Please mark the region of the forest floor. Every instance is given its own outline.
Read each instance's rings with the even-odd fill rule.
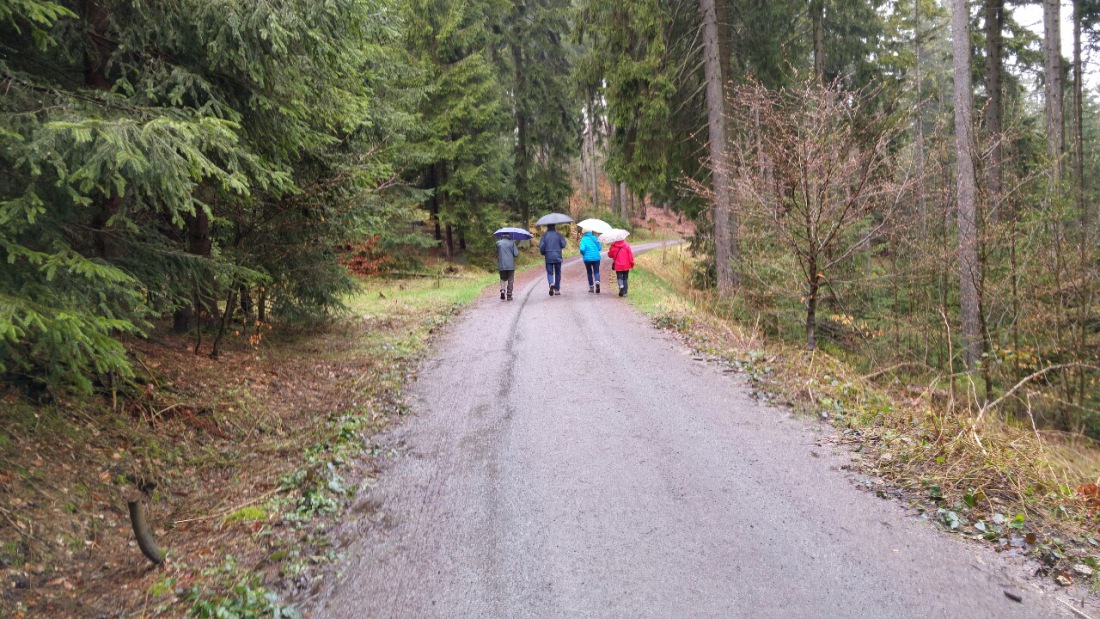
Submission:
[[[697,262],[686,246],[640,256],[630,299],[660,327],[675,332],[701,359],[747,376],[757,399],[814,417],[834,428],[823,447],[848,451],[848,469],[859,474],[865,489],[883,498],[899,500],[921,518],[935,522],[943,531],[992,546],[998,552],[1033,559],[1035,572],[1066,587],[1077,586],[1079,591],[1100,589],[1100,492],[1095,484],[1100,477],[1100,448],[1086,437],[1038,431],[1031,421],[994,410],[983,413],[960,393],[958,401],[950,402],[943,390],[898,379],[899,373],[888,370],[862,374],[842,359],[819,350],[812,353],[766,333],[759,325],[733,319],[730,308],[716,301],[713,294],[693,289],[689,280]]]
[[[30,404],[24,394],[11,391],[0,396],[0,617],[212,616],[273,615],[283,595],[309,591],[323,566],[336,558],[328,532],[360,485],[372,483],[377,449],[370,438],[403,414],[403,390],[439,328],[496,276],[452,269],[447,275],[390,281],[365,279],[361,292],[350,300],[350,311],[330,325],[310,330],[252,328],[231,334],[218,361],[209,358],[209,335],[196,356],[194,339],[157,330],[148,338],[125,341],[141,376],[137,392]],[[168,555],[162,567],[153,566],[139,551],[128,519],[127,500],[141,500],[157,542]]]

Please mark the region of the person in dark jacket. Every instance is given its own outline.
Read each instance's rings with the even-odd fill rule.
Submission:
[[[608,251],[608,256],[613,262],[613,269],[616,273],[620,297],[627,296],[629,276],[629,272],[635,265],[634,257],[631,246],[624,240],[612,244]]]
[[[561,281],[562,251],[567,245],[563,236],[556,230],[556,226],[552,224],[547,226],[547,230],[542,236],[539,246],[540,253],[544,256],[550,296],[560,295]]]
[[[518,255],[518,248],[515,242],[509,238],[501,238],[496,244],[498,255],[498,269],[500,276],[500,296],[501,300],[512,300],[513,291],[515,276],[515,259]]]
[[[593,231],[587,231],[581,238],[579,248],[586,271],[589,287],[589,292],[600,293],[600,265],[602,246]]]

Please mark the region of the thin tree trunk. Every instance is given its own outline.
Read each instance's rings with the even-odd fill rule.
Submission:
[[[616,214],[620,213],[619,184],[611,179],[609,182],[610,196],[610,208],[611,212]]]
[[[990,157],[987,169],[988,174],[989,204],[984,217],[988,223],[994,223],[1000,219],[1001,212],[1003,176],[1002,120],[1003,116],[1002,92],[1004,0],[985,0],[986,68],[986,86],[989,99],[986,117],[986,129],[988,137],[991,142]]]
[[[630,208],[629,207],[629,191],[625,182],[620,182],[619,187],[619,194],[620,216],[625,219],[629,219]]]
[[[824,84],[824,57],[825,53],[824,42],[824,26],[825,4],[824,0],[811,0],[810,7],[812,25],[814,72],[814,77],[819,84]],[[914,0],[916,3],[920,0]]]
[[[924,188],[925,161],[926,155],[924,139],[923,107],[922,55],[920,17],[920,0],[914,0],[914,34],[915,56],[915,90],[916,94],[915,109],[916,144],[917,154],[916,164],[918,181],[915,186],[919,230],[923,232],[927,232],[927,218]]]
[[[525,228],[530,224],[530,214],[528,188],[528,164],[527,111],[522,104],[522,97],[516,97],[515,111],[516,137],[514,156],[514,178],[517,207],[518,212]],[[517,91],[521,92],[526,89],[523,50],[517,43],[512,43],[511,48],[513,58],[515,86]],[[517,9],[522,16],[524,6],[520,2]]]
[[[448,223],[445,227],[445,241],[446,259],[449,261],[453,261],[455,254],[455,246],[452,226]]]
[[[218,359],[220,351],[220,344],[233,314],[236,301],[237,290],[235,286],[230,286],[230,291],[229,296],[226,302],[226,308],[222,315],[219,331],[213,344],[210,356],[213,359]]]
[[[1061,41],[1060,32],[1060,0],[1043,0],[1044,16],[1045,91],[1046,103],[1046,127],[1048,151],[1052,161],[1052,182],[1056,185],[1062,180],[1062,164],[1061,157],[1064,149],[1063,106],[1064,95],[1063,90]]]
[[[1081,227],[1081,239],[1087,238],[1090,218],[1085,197],[1084,177],[1083,126],[1083,66],[1081,40],[1082,16],[1081,0],[1074,0],[1073,27],[1073,57],[1074,101],[1074,171],[1075,195]]]
[[[599,126],[595,113],[596,109],[594,103],[590,107],[590,130],[589,137],[590,159],[591,181],[594,208],[598,211],[600,207],[598,175],[596,143],[597,145]]]
[[[706,83],[706,99],[708,119],[708,134],[712,188],[714,193],[713,213],[715,233],[715,255],[719,293],[726,295],[731,294],[736,286],[735,263],[737,257],[731,249],[730,213],[731,204],[726,155],[727,139],[725,120],[724,80],[719,42],[715,0],[700,0],[700,9],[703,26],[704,71]]]
[[[964,361],[968,370],[976,369],[981,353],[981,340],[978,291],[978,257],[974,167],[971,135],[972,127],[972,100],[969,40],[969,12],[967,0],[952,0],[952,23],[957,173],[957,209],[960,288],[960,313],[964,346]]]

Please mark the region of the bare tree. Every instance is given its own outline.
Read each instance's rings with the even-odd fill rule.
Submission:
[[[755,83],[738,88],[733,98],[733,121],[747,126],[757,122],[755,135],[740,131],[732,144],[728,175],[734,195],[743,210],[747,230],[758,231],[761,242],[780,247],[797,265],[805,313],[806,347],[813,350],[817,343],[817,316],[822,290],[835,266],[866,252],[916,179],[900,171],[894,146],[906,127],[904,119],[872,113],[877,90],[846,91],[835,85],[822,87],[815,78],[798,87],[772,92]],[[695,190],[712,199],[712,189],[697,184]],[[767,162],[765,174],[757,158],[762,156]]]

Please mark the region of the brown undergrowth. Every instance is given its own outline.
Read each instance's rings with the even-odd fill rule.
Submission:
[[[59,399],[36,405],[12,390],[0,397],[0,617],[275,616],[295,613],[281,601],[317,587],[324,571],[316,568],[338,558],[328,532],[359,485],[376,473],[373,437],[403,413],[403,391],[434,332],[487,283],[485,276],[458,274],[446,278],[365,282],[362,293],[350,300],[350,313],[326,327],[307,331],[238,329],[217,361],[193,353],[194,340],[158,331],[147,339],[125,342],[143,377],[135,390],[87,399]],[[126,500],[141,499],[157,542],[168,553],[165,565],[156,568],[139,553],[129,523]]]
[[[653,318],[656,325],[674,331],[698,355],[744,376],[759,399],[817,417],[832,428],[820,442],[850,451],[849,468],[864,487],[882,497],[900,499],[946,531],[993,545],[997,551],[1034,558],[1038,570],[1066,586],[1075,582],[1096,588],[1100,554],[1100,491],[1095,484],[1100,476],[1100,448],[1084,436],[1044,432],[1036,428],[1030,418],[1010,415],[996,408],[983,411],[963,389],[948,392],[934,385],[908,384],[889,368],[862,374],[841,360],[821,351],[810,352],[765,334],[759,323],[736,322],[711,293],[692,289],[689,282],[694,260],[684,247],[642,255],[632,288],[632,301]]]

